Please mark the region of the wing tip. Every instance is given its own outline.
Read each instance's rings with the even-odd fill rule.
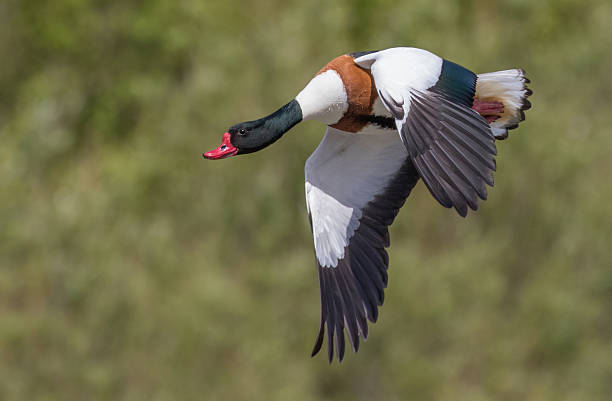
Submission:
[[[322,347],[325,329],[324,322],[321,322],[318,335],[311,353],[311,357],[314,357],[320,351]]]

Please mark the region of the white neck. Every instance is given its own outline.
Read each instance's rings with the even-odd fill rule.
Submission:
[[[303,120],[317,120],[328,125],[332,125],[340,120],[348,108],[347,94],[342,80],[337,72],[333,70],[327,70],[313,78],[307,85],[296,97],[296,99],[301,107]]]

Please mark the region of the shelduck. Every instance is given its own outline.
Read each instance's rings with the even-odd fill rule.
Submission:
[[[468,209],[477,210],[479,199],[487,199],[487,185],[492,186],[495,168],[496,140],[504,139],[525,118],[524,111],[530,108],[528,82],[523,70],[517,69],[478,74],[427,51],[415,48],[401,47],[383,50],[347,54],[336,58],[323,67],[294,99],[269,116],[232,126],[223,136],[221,146],[202,155],[208,159],[219,159],[258,151],[272,144],[295,125],[304,120],[317,120],[327,125],[324,138],[305,164],[305,187],[306,201],[314,242],[321,298],[321,322],[312,355],[317,354],[323,345],[326,325],[329,363],[334,359],[334,342],[339,362],[343,359],[345,350],[344,331],[355,353],[359,348],[359,338],[368,338],[368,320],[376,322],[387,284],[388,255],[386,249],[390,243],[388,229],[418,180],[422,180],[435,199],[446,208],[454,207],[461,216],[466,216]]]

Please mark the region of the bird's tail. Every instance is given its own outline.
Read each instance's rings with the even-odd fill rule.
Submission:
[[[508,135],[508,130],[516,128],[520,122],[525,119],[524,111],[530,108],[531,104],[527,98],[533,93],[526,85],[531,82],[525,76],[525,72],[521,69],[512,69],[508,70],[479,74],[477,75],[476,88],[473,108],[481,114],[489,122],[496,139],[505,139]]]

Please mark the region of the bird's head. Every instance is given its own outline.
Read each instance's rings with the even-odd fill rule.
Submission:
[[[203,157],[209,159],[221,159],[226,158],[240,154],[252,153],[268,145],[266,142],[267,137],[264,125],[260,120],[255,121],[245,122],[230,127],[223,135],[221,145],[215,149],[204,153]]]
[[[253,153],[266,147],[278,140],[281,136],[302,119],[302,114],[298,102],[294,100],[274,113],[266,117],[257,120],[239,123],[229,128],[229,130],[223,134],[221,146],[211,151],[204,153],[203,157],[209,159],[222,159],[241,154]]]

